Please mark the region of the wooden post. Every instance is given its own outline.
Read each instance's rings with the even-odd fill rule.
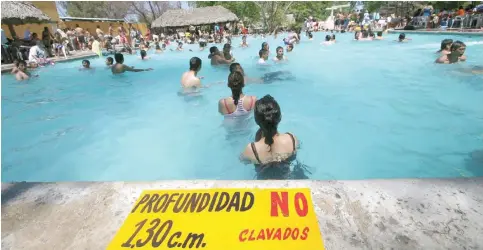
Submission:
[[[12,39],[16,40],[14,39],[17,37],[13,24],[8,24],[8,27],[12,37]]]

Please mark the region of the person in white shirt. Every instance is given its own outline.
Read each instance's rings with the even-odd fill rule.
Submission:
[[[36,43],[36,45],[30,48],[29,55],[29,62],[36,63],[39,65],[43,65],[48,64],[54,65],[54,62],[46,57],[46,53],[44,49],[44,46],[42,41],[38,40]]]
[[[258,64],[262,65],[266,65],[268,63],[266,62],[268,59],[268,51],[263,49],[262,48],[259,52],[259,55],[260,59],[258,60]]]

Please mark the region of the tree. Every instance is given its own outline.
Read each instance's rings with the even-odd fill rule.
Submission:
[[[229,10],[235,14],[239,19],[243,20],[246,25],[249,25],[258,22],[260,19],[260,8],[253,2],[229,1],[231,2],[221,1],[200,1],[196,2],[189,2],[188,5],[193,8],[200,7],[217,6],[221,6]]]
[[[106,18],[123,19],[128,11],[128,9],[124,2],[108,1],[99,2],[83,1],[63,1],[58,3],[62,7],[66,9],[67,15],[74,17],[100,18]]]
[[[332,5],[330,2],[324,2],[314,1],[312,2],[294,2],[294,4],[293,4],[288,12],[295,15],[294,16],[297,23],[299,23],[304,22],[307,17],[312,16],[315,18],[319,20],[324,20],[330,15],[330,11],[324,10]]]
[[[132,2],[127,2],[130,10],[130,14],[137,15],[139,20],[149,25],[155,20],[168,10],[174,8],[180,8],[180,2],[150,1],[130,1]]]
[[[261,12],[261,18],[265,29],[270,33],[276,31],[283,23],[286,19],[286,15],[288,10],[289,10],[293,3],[293,1],[288,2],[266,1],[255,1],[254,3],[260,8]]]

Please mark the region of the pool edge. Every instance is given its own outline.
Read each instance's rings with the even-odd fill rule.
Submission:
[[[221,188],[310,188],[321,232],[327,249],[402,249],[436,249],[442,246],[459,249],[483,247],[483,239],[477,235],[483,235],[483,217],[481,212],[483,203],[483,177],[443,179],[392,179],[345,181],[171,181],[147,182],[93,182],[49,183],[2,183],[2,246],[15,248],[32,247],[39,249],[104,249],[113,237],[141,192],[146,189],[188,189]],[[81,234],[78,228],[69,225],[83,224]],[[12,192],[7,196],[8,200],[4,200],[5,192]],[[27,236],[38,235],[36,239]]]

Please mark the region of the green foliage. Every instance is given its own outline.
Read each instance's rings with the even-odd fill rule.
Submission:
[[[67,14],[72,17],[102,18],[124,18],[124,17],[128,10],[128,8],[123,2],[95,1],[66,1]]]
[[[294,2],[294,4],[293,4],[288,12],[294,15],[296,22],[304,22],[304,20],[310,16],[311,16],[319,20],[324,20],[330,15],[330,11],[324,10],[327,8],[333,5],[332,4],[331,2],[324,2],[314,1],[312,2]]]
[[[261,19],[260,12],[260,8],[253,2],[229,1],[231,2],[223,1],[199,1],[197,2],[191,2],[188,4],[192,7],[200,7],[217,6],[221,6],[231,11],[247,24],[257,23]]]

